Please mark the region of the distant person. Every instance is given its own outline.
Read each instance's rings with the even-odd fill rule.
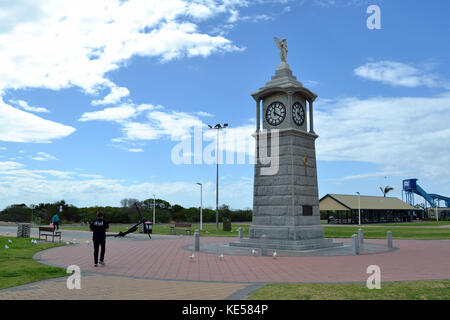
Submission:
[[[109,226],[108,222],[103,219],[103,214],[100,210],[97,215],[97,220],[90,224],[90,229],[93,233],[94,255],[94,267],[97,267],[99,262],[102,265],[104,265],[105,248],[106,236],[106,232],[109,231]],[[99,246],[101,246],[100,261],[98,260]]]
[[[55,213],[52,218],[53,230],[55,231],[59,230],[60,220],[60,219],[57,213]]]

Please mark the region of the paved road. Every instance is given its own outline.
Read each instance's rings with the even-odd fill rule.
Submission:
[[[88,231],[66,230],[62,227],[62,241],[71,241],[75,238],[78,243],[84,242],[92,239],[92,232]],[[148,239],[148,236],[143,234],[130,234],[123,238],[108,237],[108,241],[127,241],[144,240]],[[0,226],[0,235],[5,236],[9,235],[15,237],[17,233],[17,226]],[[38,238],[39,235],[38,228],[32,228],[31,233],[31,237]],[[174,236],[166,235],[152,235],[153,240],[154,239],[170,238]]]

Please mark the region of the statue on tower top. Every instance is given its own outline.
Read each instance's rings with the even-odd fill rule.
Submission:
[[[285,38],[284,37],[281,41],[276,37],[274,37],[275,42],[277,46],[280,50],[280,54],[281,62],[287,63],[287,58],[288,48],[287,43]]]

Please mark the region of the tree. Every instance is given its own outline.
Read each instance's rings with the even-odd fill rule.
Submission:
[[[132,198],[124,198],[126,199],[122,199],[120,202],[123,208],[128,208],[133,207],[136,202],[139,202],[139,200]]]
[[[389,186],[387,186],[383,189],[384,188],[380,187],[381,192],[382,192],[384,197],[386,197],[386,196],[390,191],[394,190],[394,188]]]
[[[0,220],[4,221],[25,222],[29,222],[31,219],[31,209],[30,209],[24,204],[16,204],[9,206],[3,210],[0,214]]]

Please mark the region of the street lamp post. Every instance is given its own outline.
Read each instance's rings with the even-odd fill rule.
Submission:
[[[155,219],[155,194],[153,194],[154,199],[153,208],[153,225],[155,225],[156,224]]]
[[[200,186],[200,192],[201,190],[200,195],[200,231],[202,231],[202,183],[197,182],[196,184]]]
[[[36,206],[33,204],[31,204],[30,207],[32,211],[31,218],[31,224],[33,224],[33,216],[34,210]]]
[[[435,209],[436,221],[439,222],[438,208],[439,206],[439,200],[436,199],[435,202]]]
[[[216,129],[217,131],[217,137],[216,162],[216,231],[220,230],[219,229],[218,224],[218,215],[219,217],[218,210],[218,206],[219,186],[218,178],[219,174],[219,130],[224,129],[229,126],[226,122],[223,126],[221,124],[217,124],[213,127],[210,125],[207,126],[211,129]]]
[[[356,192],[358,195],[358,213],[359,221],[359,225],[361,225],[361,218],[360,203],[360,192]]]

